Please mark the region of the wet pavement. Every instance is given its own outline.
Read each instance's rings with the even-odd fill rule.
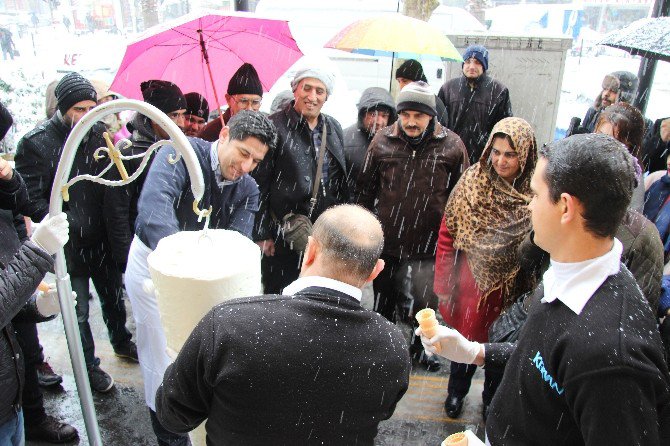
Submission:
[[[413,369],[409,389],[398,405],[392,418],[381,423],[375,445],[439,445],[449,434],[469,429],[483,439],[483,430],[481,397],[483,374],[481,370],[477,371],[461,417],[455,421],[446,416],[443,406],[447,391],[449,362],[444,361],[441,371],[433,373],[425,371],[419,364]],[[145,406],[141,373],[138,364],[114,356],[100,312],[97,296],[91,304],[91,324],[96,344],[96,353],[101,359],[101,367],[113,376],[116,384],[113,390],[106,394],[92,394],[104,445],[155,445],[156,441],[151,426],[148,410]],[[89,445],[87,438],[69,358],[61,317],[38,325],[42,346],[48,361],[56,372],[62,374],[64,379],[62,386],[46,390],[44,394],[47,413],[73,425],[79,430],[80,440],[70,444]],[[128,312],[128,327],[134,333],[130,304],[126,301]],[[364,292],[364,305],[369,307],[371,302],[371,291]],[[47,443],[27,442],[27,446],[43,446]]]

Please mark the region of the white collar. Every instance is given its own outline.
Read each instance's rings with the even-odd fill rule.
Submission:
[[[331,289],[348,295],[360,302],[361,301],[362,293],[361,289],[337,280],[320,276],[305,276],[299,278],[284,288],[283,293],[281,294],[291,296],[309,287],[319,287]]]
[[[544,289],[544,296],[541,300],[542,303],[550,303],[558,299],[575,313],[579,315],[592,296],[608,277],[619,272],[623,247],[620,241],[615,238],[612,249],[602,256],[581,262],[569,263],[562,263],[551,260],[551,266],[545,273],[543,277]]]

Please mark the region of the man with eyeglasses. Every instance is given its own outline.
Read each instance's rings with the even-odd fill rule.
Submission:
[[[223,114],[223,120],[226,124],[235,114],[242,110],[258,111],[260,109],[263,92],[263,86],[257,72],[253,66],[248,63],[244,63],[235,73],[230,79],[225,97],[228,108]],[[213,142],[217,140],[222,129],[221,119],[217,118],[208,123],[200,132],[197,136],[207,141]]]
[[[121,271],[125,271],[130,245],[133,239],[135,223],[138,213],[137,204],[149,168],[154,158],[153,154],[143,173],[134,181],[124,187],[105,187],[104,204],[104,210],[108,234],[111,244],[111,255]],[[145,102],[154,106],[167,115],[180,129],[184,129],[187,104],[186,99],[180,88],[174,83],[162,80],[149,80],[141,83],[141,90]],[[146,116],[137,113],[126,126],[131,133],[130,139],[132,146],[124,151],[126,155],[142,154],[153,144],[160,140],[169,139],[169,135],[156,123]],[[141,163],[142,158],[124,161],[128,174],[132,175],[137,169]],[[111,169],[107,178],[111,180],[121,180],[120,175],[117,169]]]

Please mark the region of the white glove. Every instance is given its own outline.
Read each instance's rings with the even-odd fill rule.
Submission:
[[[69,235],[69,224],[65,213],[61,213],[53,217],[48,215],[42,220],[37,228],[30,239],[51,255],[55,254],[68,241]]]
[[[473,364],[481,348],[481,344],[477,342],[469,341],[456,330],[441,325],[437,327],[437,333],[433,338],[428,339],[422,335],[421,328],[416,329],[415,334],[421,337],[421,341],[425,350],[429,354],[438,354],[454,362],[466,364]],[[434,345],[439,343],[442,350],[438,353]]]
[[[49,285],[49,290],[45,292],[41,291],[37,291],[36,301],[35,301],[38,311],[43,317],[47,317],[59,314],[61,310],[58,298],[58,294],[54,283]]]

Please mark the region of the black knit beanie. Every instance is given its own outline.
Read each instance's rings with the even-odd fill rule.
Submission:
[[[196,92],[186,93],[185,97],[187,105],[186,108],[186,115],[194,115],[204,119],[208,121],[209,113],[209,106],[207,100],[203,96]]]
[[[228,85],[227,94],[232,96],[238,94],[251,94],[261,96],[263,95],[263,87],[257,72],[253,66],[248,63],[244,63],[235,73],[230,80]]]
[[[399,66],[396,71],[395,78],[403,78],[408,79],[412,81],[420,81],[427,82],[421,63],[413,59],[409,59]]]
[[[187,108],[187,101],[179,87],[175,84],[171,82],[162,80],[149,80],[141,83],[140,87],[144,101],[156,107],[165,114],[178,110]]]
[[[73,106],[77,103],[82,101],[89,100],[97,102],[97,95],[94,87],[86,78],[75,72],[71,72],[63,77],[56,86],[55,93],[58,108],[63,115]]]

